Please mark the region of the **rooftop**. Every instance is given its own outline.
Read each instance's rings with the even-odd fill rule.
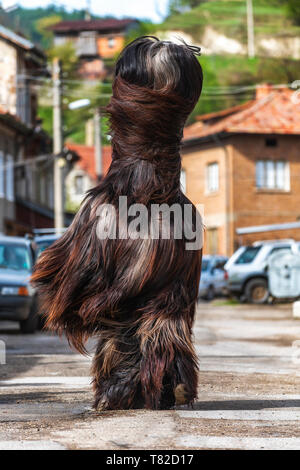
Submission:
[[[222,133],[285,134],[300,135],[300,100],[296,98],[295,91],[285,86],[276,88],[266,84],[257,87],[256,96],[255,100],[249,102],[239,106],[207,115],[197,116],[197,122],[185,128],[184,135],[184,141],[187,142]]]
[[[123,20],[115,19],[100,19],[98,20],[85,20],[67,21],[63,21],[54,25],[50,28],[55,32],[60,33],[74,31],[74,32],[89,31],[102,31],[104,32],[112,30],[124,30],[132,24],[138,21],[134,19],[121,19]]]
[[[0,105],[0,121],[9,127],[14,129],[24,134],[28,134],[31,131],[29,127],[28,127],[23,123],[21,121],[17,116],[13,115],[8,112]]]
[[[2,25],[0,25],[0,38],[2,38],[26,51],[30,51],[35,53],[39,56],[45,59],[45,55],[42,50],[41,50],[33,43],[27,39]]]
[[[78,144],[74,144],[68,143],[67,145],[68,149],[75,152],[79,155],[80,159],[77,163],[81,169],[87,173],[93,180],[97,180],[96,168],[95,155],[95,146],[89,146]],[[106,174],[111,163],[112,156],[111,155],[112,153],[111,146],[102,146],[102,154],[103,174]]]

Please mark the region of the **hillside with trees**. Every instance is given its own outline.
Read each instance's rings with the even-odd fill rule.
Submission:
[[[194,40],[199,40],[204,27],[209,24],[210,26],[227,35],[241,39],[245,38],[247,4],[246,0],[170,0],[169,7],[169,15],[164,24],[167,28],[179,28],[194,35]],[[299,0],[253,0],[253,6],[255,21],[255,33],[260,34],[264,34],[277,35],[286,32],[284,28],[288,28],[291,35],[299,33],[300,19],[300,4]]]
[[[52,44],[52,34],[48,27],[63,20],[82,20],[85,18],[86,10],[77,10],[69,11],[63,6],[58,6],[53,4],[43,8],[25,8],[21,6],[18,6],[7,13],[5,17],[9,27],[16,31],[21,33],[33,42],[43,48],[48,49]],[[97,16],[91,16],[96,19],[100,17]]]
[[[105,104],[111,91],[111,80],[107,80],[104,84],[94,87],[89,86],[76,76],[77,58],[71,44],[53,48],[53,37],[50,26],[62,20],[71,20],[84,19],[86,12],[82,10],[75,10],[71,12],[60,6],[51,5],[46,8],[27,9],[19,7],[7,14],[5,22],[9,21],[10,28],[20,32],[47,51],[50,63],[52,56],[59,56],[64,62],[64,89],[65,137],[81,144],[84,140],[84,122],[90,117],[96,104]],[[289,84],[298,78],[299,60],[286,56],[280,57],[266,56],[257,48],[255,58],[248,58],[247,53],[225,54],[208,53],[204,47],[200,61],[204,70],[204,80],[203,95],[190,120],[191,122],[196,114],[212,112],[253,99],[255,92],[255,84],[267,81],[274,84]],[[194,43],[201,44],[207,26],[218,34],[239,41],[246,49],[247,41],[246,0],[170,0],[169,13],[162,24],[153,24],[149,21],[141,21],[140,28],[128,37],[128,41],[139,35],[148,34],[164,35],[171,31],[176,31],[185,35]],[[253,0],[255,38],[257,42],[263,37],[274,41],[284,37],[296,38],[300,36],[300,0]],[[47,130],[51,132],[52,123],[51,96],[51,81],[46,79],[40,87],[40,114]],[[85,97],[91,99],[91,106],[81,110],[79,114],[69,112],[68,104],[80,97]]]
[[[168,16],[160,26],[162,32],[166,34],[173,33],[197,44],[202,46],[205,41],[205,34],[209,31],[209,39],[212,43],[215,39],[221,41],[231,40],[241,45],[239,53],[213,53],[208,51],[210,44],[205,45],[200,61],[204,70],[204,80],[203,95],[193,115],[223,109],[232,105],[236,105],[253,98],[255,93],[254,84],[262,82],[269,82],[273,84],[289,84],[298,78],[299,58],[292,57],[288,50],[287,44],[291,44],[290,51],[294,53],[293,40],[298,41],[300,34],[300,0],[253,0],[254,30],[256,53],[254,58],[247,58],[247,0],[170,0]],[[272,46],[269,53],[260,47],[261,43]]]

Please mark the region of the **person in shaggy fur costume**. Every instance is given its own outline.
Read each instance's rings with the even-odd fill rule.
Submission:
[[[117,60],[112,97],[105,111],[109,114],[112,140],[112,162],[107,174],[86,196],[71,225],[61,238],[41,255],[36,265],[31,282],[38,288],[42,310],[46,318],[46,327],[68,337],[69,343],[82,353],[86,353],[85,343],[90,336],[98,340],[92,366],[93,384],[95,399],[94,407],[99,410],[108,410],[138,408],[167,409],[179,404],[192,404],[197,396],[198,363],[192,340],[192,330],[200,276],[202,252],[200,245],[188,250],[187,245],[192,239],[185,231],[187,225],[197,237],[199,214],[195,207],[183,193],[180,186],[181,162],[180,149],[185,123],[200,97],[202,86],[202,70],[197,57],[201,51],[197,47],[160,40],[152,36],[144,36],[130,43]],[[144,208],[152,215],[152,209],[158,207],[157,218],[150,217],[136,223],[135,215]],[[185,206],[191,207],[190,221],[181,225]],[[169,207],[169,217],[163,217]]]

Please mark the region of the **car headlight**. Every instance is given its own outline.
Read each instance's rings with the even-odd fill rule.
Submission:
[[[23,286],[20,287],[16,286],[6,286],[1,288],[1,295],[6,296],[29,296],[29,292],[27,287]]]

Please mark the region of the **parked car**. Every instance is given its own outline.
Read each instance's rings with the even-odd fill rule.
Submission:
[[[256,242],[253,245],[240,247],[231,257],[226,263],[225,268],[228,276],[227,287],[229,294],[232,294],[251,303],[260,304],[266,303],[269,297],[268,278],[268,260],[269,256],[280,250],[298,250],[297,243],[293,240],[281,240],[276,241]]]
[[[202,263],[201,276],[199,288],[199,296],[208,300],[211,300],[217,295],[223,294],[226,286],[226,274],[224,270],[224,266],[228,259],[227,257],[215,255],[204,255],[202,259]]]
[[[60,236],[61,235],[53,234],[52,234],[47,235],[36,236],[34,239],[34,240],[37,246],[37,257],[46,249],[54,243]]]
[[[39,318],[37,312],[37,296],[35,290],[30,284],[30,279],[36,255],[35,245],[32,241],[24,238],[4,236],[0,235],[0,319],[4,320],[19,321],[22,333],[32,333],[37,329],[39,322]]]

